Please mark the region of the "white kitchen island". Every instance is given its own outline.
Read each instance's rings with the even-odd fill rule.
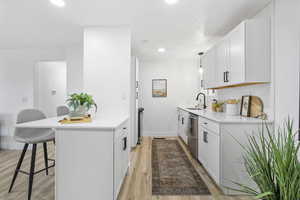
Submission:
[[[91,123],[65,124],[60,124],[58,121],[64,117],[52,118],[15,125],[19,128],[51,128],[55,129],[56,145],[55,190],[55,200],[83,200],[87,199],[92,200],[113,200],[117,199],[118,194],[129,165],[128,124],[128,116],[101,116],[95,117]]]

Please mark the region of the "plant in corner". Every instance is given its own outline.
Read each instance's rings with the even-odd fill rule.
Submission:
[[[250,136],[248,139],[249,144],[243,147],[245,151],[244,157],[245,165],[247,172],[258,187],[258,189],[251,188],[242,184],[236,183],[239,187],[238,191],[253,195],[258,199],[269,200],[300,200],[300,164],[298,158],[300,144],[296,144],[293,129],[293,123],[289,120],[285,123],[283,128],[280,128],[276,131],[271,131],[267,124],[265,131],[261,130],[258,137]]]
[[[67,100],[67,103],[70,109],[71,109],[70,116],[71,117],[84,117],[89,110],[93,107],[95,107],[97,113],[97,105],[94,100],[92,96],[86,93],[79,93],[81,94],[73,93],[75,94],[71,94]]]

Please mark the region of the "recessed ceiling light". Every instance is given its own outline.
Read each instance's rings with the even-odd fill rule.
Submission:
[[[50,0],[50,2],[56,6],[60,7],[64,7],[65,5],[65,1],[63,0]]]
[[[165,0],[166,3],[170,5],[172,5],[178,3],[178,0]]]
[[[159,48],[158,51],[159,53],[163,53],[167,50],[164,48]]]

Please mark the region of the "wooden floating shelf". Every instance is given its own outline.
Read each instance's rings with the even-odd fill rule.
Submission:
[[[223,89],[230,88],[241,87],[255,85],[264,84],[268,84],[271,82],[250,82],[248,83],[242,83],[230,85],[223,86],[212,88],[207,88],[210,89],[214,90]]]

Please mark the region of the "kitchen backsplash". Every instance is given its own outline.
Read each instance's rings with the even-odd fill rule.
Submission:
[[[212,99],[216,99],[219,101],[224,101],[230,99],[240,99],[244,95],[248,95],[257,96],[261,98],[264,104],[264,112],[268,114],[269,118],[273,115],[272,110],[272,104],[271,97],[272,93],[271,86],[270,84],[263,84],[259,85],[255,85],[242,87],[230,88],[216,90],[214,94],[209,93],[209,104],[211,104]]]

